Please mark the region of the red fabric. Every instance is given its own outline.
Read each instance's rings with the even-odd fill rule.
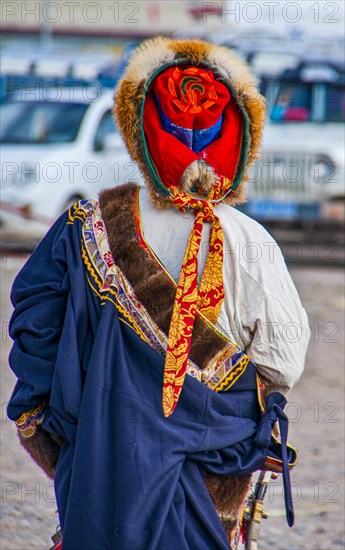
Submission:
[[[224,176],[232,181],[236,173],[241,150],[241,146],[243,137],[243,118],[241,113],[233,98],[226,107],[224,112],[221,136],[209,145],[199,153],[199,158],[204,159],[207,163],[213,167],[215,172],[220,176]]]
[[[236,173],[241,148],[243,129],[243,120],[242,115],[233,98],[228,103],[224,111],[221,136],[198,154],[195,153],[174,136],[163,130],[157,106],[152,93],[148,93],[146,98],[143,116],[144,129],[150,155],[154,163],[160,179],[165,187],[178,186],[185,170],[194,160],[203,159],[211,166],[219,176],[223,176],[232,181]]]
[[[164,113],[171,122],[185,128],[192,129],[202,129],[207,128],[213,125],[217,122],[230,98],[230,94],[224,84],[215,80],[212,71],[192,66],[184,69],[177,67],[173,67],[167,70],[156,78],[153,84],[153,88],[155,95],[159,98],[161,107]]]
[[[173,135],[165,131],[162,127],[158,110],[156,103],[151,93],[148,93],[146,98],[143,119],[145,135],[147,140],[150,155],[154,163],[159,176],[165,187],[178,186],[185,169],[194,161],[198,159],[198,155],[191,150]]]

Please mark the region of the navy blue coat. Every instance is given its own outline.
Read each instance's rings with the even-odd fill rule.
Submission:
[[[83,220],[77,217],[71,222],[66,212],[55,224],[37,248],[15,280],[11,296],[15,308],[9,329],[14,342],[9,362],[18,379],[8,407],[8,416],[15,421],[22,413],[46,402],[47,406],[42,426],[47,431],[64,439],[56,469],[55,489],[63,537],[63,549],[110,550],[230,549],[229,543],[204,483],[204,470],[223,475],[246,475],[260,468],[270,450],[272,426],[285,402],[281,394],[273,394],[265,415],[261,414],[257,399],[255,366],[252,362],[230,391],[217,393],[188,375],[177,407],[171,418],[164,418],[161,404],[164,357],[142,340],[112,300],[100,299],[94,291],[81,254],[81,228]]]

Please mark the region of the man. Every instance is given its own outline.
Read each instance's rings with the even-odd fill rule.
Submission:
[[[10,324],[14,344],[9,361],[18,379],[7,413],[16,422],[23,445],[54,480],[63,538],[63,549],[226,549],[235,547],[252,472],[260,468],[283,471],[288,523],[293,523],[288,467],[297,461],[296,451],[286,443],[287,429],[283,395],[301,376],[309,334],[307,319],[281,255],[265,229],[230,206],[244,201],[243,183],[248,167],[257,157],[264,120],[264,103],[246,66],[228,50],[198,41],[176,41],[160,38],[145,43],[134,53],[116,95],[114,115],[129,151],[144,175],[148,193],[132,183],[102,192],[98,201],[80,201],[57,221],[17,277],[11,294],[15,310]],[[242,252],[254,243],[260,249],[259,261],[252,261]],[[287,340],[285,326],[298,326],[298,338]],[[277,419],[280,425],[282,442],[270,433]]]

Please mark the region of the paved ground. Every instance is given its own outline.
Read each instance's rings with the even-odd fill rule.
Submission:
[[[260,548],[276,550],[295,549],[318,550],[344,549],[344,311],[344,278],[340,269],[327,267],[300,267],[294,264],[289,267],[309,316],[312,333],[305,374],[298,386],[290,394],[288,412],[291,420],[289,440],[300,449],[300,463],[292,475],[296,515],[296,525],[292,530],[287,527],[284,516],[281,485],[271,485],[266,504],[272,516],[263,524]],[[2,266],[3,275],[1,320],[2,334],[1,376],[2,382],[1,408],[2,430],[2,460],[1,464],[2,486],[1,550],[44,550],[50,547],[50,536],[55,529],[57,522],[52,484],[31,461],[17,441],[14,428],[6,419],[5,410],[7,401],[14,383],[14,377],[7,367],[7,357],[10,345],[7,335],[7,325],[11,310],[8,298],[10,285],[23,260],[19,258],[3,257]]]

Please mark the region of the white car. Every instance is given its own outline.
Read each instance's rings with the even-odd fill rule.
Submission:
[[[330,220],[343,223],[345,218],[345,155],[344,111],[345,97],[344,67],[320,62],[303,63],[294,70],[286,70],[284,78],[271,80],[274,101],[270,102],[270,90],[266,90],[269,119],[265,129],[261,157],[252,169],[247,187],[249,203],[242,209],[248,214],[261,220],[318,221]]]
[[[1,133],[1,206],[0,217],[2,232],[6,235],[34,238],[40,238],[56,218],[76,200],[86,198],[96,198],[100,190],[131,181],[141,184],[142,180],[138,167],[129,157],[123,141],[116,129],[112,116],[113,94],[111,90],[99,88],[93,90],[74,87],[57,89],[58,97],[50,98],[48,88],[27,93],[23,102],[23,93],[0,106],[2,126]]]

